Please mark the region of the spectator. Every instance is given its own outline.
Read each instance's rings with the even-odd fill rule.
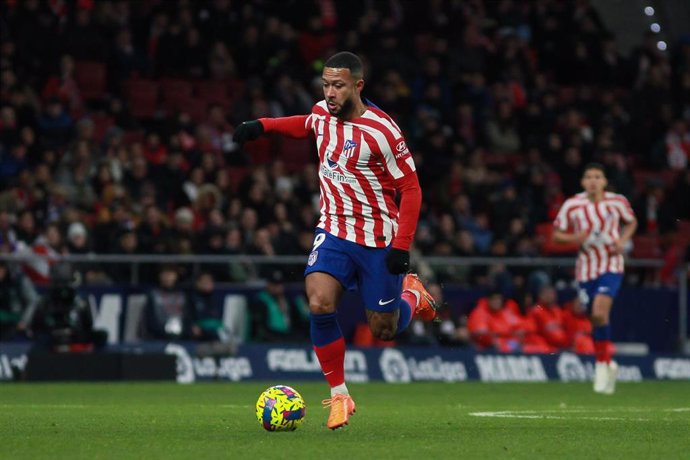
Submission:
[[[254,341],[261,342],[284,342],[303,341],[306,336],[309,326],[309,309],[303,296],[290,298],[286,295],[283,281],[284,277],[281,271],[276,270],[269,275],[265,289],[258,293],[254,298],[251,305],[252,327],[252,336]]]
[[[549,348],[549,352],[555,352],[567,348],[569,343],[565,328],[563,311],[557,303],[557,292],[552,286],[546,285],[539,289],[537,298],[537,302],[529,311],[527,317],[534,325],[536,335],[545,341]]]
[[[576,295],[572,300],[566,303],[563,312],[563,321],[567,338],[568,348],[579,354],[588,354],[593,355],[595,352],[592,336],[592,325],[584,304],[580,300]]]
[[[50,275],[50,284],[44,296],[35,304],[35,308],[28,316],[27,327],[37,346],[55,351],[88,351],[105,346],[108,332],[94,328],[94,319],[89,306],[76,292],[79,282],[69,264],[62,263],[52,267]]]
[[[147,301],[145,309],[145,317],[146,337],[151,339],[164,340],[181,340],[190,338],[192,330],[191,317],[187,307],[185,293],[178,285],[178,273],[175,266],[163,265],[158,272],[159,285],[151,289],[147,295]]]
[[[227,343],[230,339],[230,334],[223,324],[223,308],[222,299],[214,295],[215,286],[213,276],[207,272],[201,272],[196,278],[194,286],[187,298],[187,311],[189,312],[191,324],[191,337],[193,340],[208,341],[214,341]]]
[[[500,291],[494,290],[489,292],[486,297],[479,299],[476,306],[469,315],[467,326],[473,343],[477,349],[482,350],[492,349],[501,352],[516,352],[521,350],[523,341],[528,328],[516,302],[511,299],[506,299]]]

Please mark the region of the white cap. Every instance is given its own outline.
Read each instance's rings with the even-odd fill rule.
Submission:
[[[70,240],[78,236],[87,237],[87,231],[84,225],[80,222],[73,222],[68,229],[67,235]]]

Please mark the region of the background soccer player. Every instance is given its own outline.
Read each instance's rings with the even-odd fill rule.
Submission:
[[[617,364],[611,360],[611,334],[609,318],[613,301],[621,284],[624,269],[623,252],[625,244],[633,235],[637,227],[637,221],[628,200],[622,195],[605,191],[607,184],[604,167],[600,164],[592,163],[585,167],[581,183],[584,191],[566,200],[562,206],[554,222],[554,241],[562,243],[575,243],[581,245],[576,266],[576,278],[579,284],[579,294],[582,302],[590,308],[596,359],[594,382],[594,392],[612,394],[615,390],[615,383],[617,375]],[[621,222],[625,224],[621,233]]]
[[[362,101],[361,93],[364,86],[362,61],[351,52],[339,52],[326,61],[322,75],[324,99],[313,106],[311,115],[277,118],[264,118],[242,123],[233,134],[237,143],[255,139],[265,132],[275,132],[294,137],[315,136],[319,158],[320,200],[320,218],[305,272],[306,291],[310,308],[311,340],[325,377],[331,388],[331,398],[324,401],[331,409],[327,425],[331,430],[345,425],[356,408],[345,384],[344,367],[345,344],[336,316],[336,309],[344,289],[359,290],[363,299],[370,328],[375,337],[389,341],[408,326],[413,313],[432,320],[435,315],[435,304],[415,274],[404,275],[409,267],[409,248],[414,236],[421,203],[421,192],[412,158],[399,127],[389,116],[379,109]],[[396,190],[400,195],[399,208],[395,201]]]

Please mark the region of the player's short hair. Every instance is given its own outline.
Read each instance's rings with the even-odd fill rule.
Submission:
[[[583,169],[583,176],[585,175],[587,171],[592,170],[599,170],[606,178],[606,172],[605,168],[602,164],[594,162],[589,162],[591,163],[586,164]]]
[[[336,53],[325,62],[324,67],[337,68],[346,68],[350,70],[352,76],[359,78],[363,78],[363,64],[360,58],[353,53],[346,51]]]

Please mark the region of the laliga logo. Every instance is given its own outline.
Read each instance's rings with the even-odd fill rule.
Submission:
[[[585,381],[588,379],[587,370],[578,356],[571,353],[562,353],[559,358],[557,364],[557,369],[560,379],[565,382],[572,381]]]
[[[389,348],[384,350],[379,359],[379,364],[385,381],[390,382],[410,382],[411,380],[410,370],[403,354],[397,350]]]
[[[177,356],[176,366],[177,374],[177,383],[193,383],[195,380],[195,375],[192,360],[185,348],[179,345],[170,343],[166,346],[165,353],[175,355]]]

